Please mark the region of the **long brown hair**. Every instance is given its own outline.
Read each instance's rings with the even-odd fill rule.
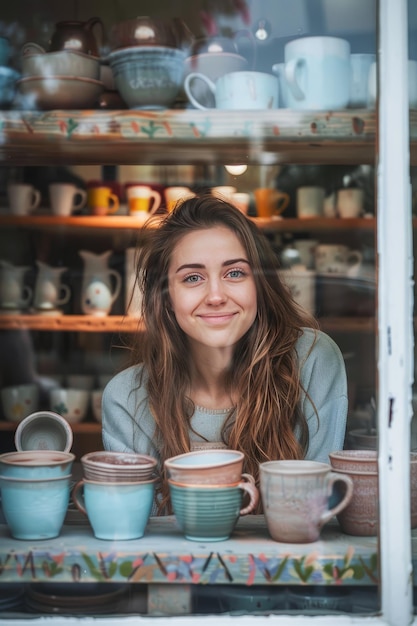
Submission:
[[[308,445],[308,429],[306,421],[299,409],[300,389],[299,365],[295,353],[295,345],[305,326],[317,327],[317,322],[297,305],[278,276],[279,262],[266,237],[249,218],[228,203],[208,195],[186,200],[165,217],[157,228],[148,230],[138,258],[137,278],[143,293],[142,313],[146,331],[141,339],[140,349],[133,352],[133,362],[143,361],[148,378],[147,385],[149,404],[156,423],[155,442],[160,454],[162,467],[164,459],[190,450],[190,421],[195,408],[187,393],[190,387],[190,363],[187,337],[178,324],[170,305],[168,289],[168,271],[173,250],[183,237],[190,232],[220,226],[229,228],[238,238],[245,250],[254,275],[257,294],[257,316],[252,326],[236,345],[229,371],[225,373],[226,386],[238,400],[230,412],[223,428],[222,438],[229,448],[240,450],[245,453],[245,470],[258,478],[258,464],[268,460],[302,458]],[[161,509],[170,501],[168,487],[165,478],[162,482]],[[296,425],[299,434],[297,439],[294,433]]]

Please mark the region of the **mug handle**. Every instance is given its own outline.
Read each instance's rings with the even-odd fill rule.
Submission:
[[[353,488],[354,488],[352,479],[347,475],[341,474],[334,472],[329,472],[328,477],[329,497],[331,493],[333,486],[336,482],[343,482],[346,487],[346,492],[343,497],[336,506],[323,512],[323,513],[320,519],[320,527],[329,521],[334,516],[342,511],[349,503],[353,495]]]
[[[152,214],[160,207],[161,203],[161,197],[160,193],[155,190],[151,190],[150,193],[151,205],[148,212]]]
[[[284,192],[278,192],[276,193],[277,205],[274,212],[277,215],[279,215],[285,211],[285,210],[288,206],[290,202],[290,195]]]
[[[29,209],[30,211],[34,210],[39,206],[41,199],[41,195],[39,190],[35,189],[32,190],[32,194],[31,203]]]
[[[74,202],[72,206],[72,211],[77,210],[83,208],[86,203],[87,199],[87,193],[85,190],[77,188],[74,198],[78,196],[80,198],[78,202]]]
[[[238,486],[249,495],[250,501],[247,506],[240,510],[240,515],[243,516],[248,514],[254,510],[258,503],[259,499],[259,492],[255,484],[255,481],[252,475],[243,473],[242,476],[242,480]]]
[[[362,253],[358,250],[350,250],[347,256],[347,260],[348,266],[346,274],[350,277],[355,277],[358,275],[359,269],[362,263],[363,257]]]
[[[305,64],[305,60],[302,58],[296,58],[292,59],[285,63],[284,70],[285,78],[294,98],[299,101],[305,99],[305,94],[300,87],[296,78],[296,71],[301,65]]]
[[[84,483],[84,479],[80,479],[75,485],[72,490],[71,497],[75,505],[79,511],[87,517],[88,515],[86,510],[83,496],[81,492],[81,488],[83,487]]]
[[[110,205],[107,210],[107,214],[112,214],[116,212],[119,208],[119,199],[117,195],[112,193],[109,196]]]
[[[32,297],[33,292],[31,287],[27,285],[24,285],[23,288],[22,292],[22,296],[19,302],[19,306],[24,306],[28,305]]]
[[[109,277],[113,277],[115,281],[114,291],[112,292],[111,297],[111,303],[113,304],[120,292],[121,288],[121,284],[122,282],[120,274],[115,270],[109,270],[108,273]]]
[[[71,296],[71,292],[69,287],[67,285],[63,284],[60,287],[59,292],[60,296],[56,302],[57,306],[58,305],[66,304],[69,300]]]
[[[193,95],[191,91],[191,81],[197,78],[201,80],[206,83],[213,95],[215,95],[216,91],[216,87],[214,83],[206,76],[198,72],[192,72],[187,75],[184,81],[184,89],[187,96],[192,104],[197,108],[201,110],[208,110],[209,108],[197,101]]]

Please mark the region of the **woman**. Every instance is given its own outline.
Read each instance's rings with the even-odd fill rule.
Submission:
[[[328,462],[328,452],[343,448],[347,411],[347,391],[345,367],[339,348],[295,302],[278,276],[279,263],[264,234],[246,217],[231,205],[211,196],[187,199],[164,219],[159,227],[148,232],[138,260],[138,278],[143,294],[142,312],[146,330],[133,351],[133,365],[115,376],[108,384],[103,395],[103,441],[105,449],[152,454],[159,459],[162,474],[164,459],[194,449],[223,446],[245,452],[245,470],[258,478],[258,464],[267,460],[304,458]],[[159,501],[161,512],[170,500],[167,482],[163,479]]]

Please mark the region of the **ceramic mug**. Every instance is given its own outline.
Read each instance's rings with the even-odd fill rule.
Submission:
[[[20,451],[29,450],[56,450],[69,452],[72,446],[73,440],[73,433],[71,427],[65,418],[57,413],[50,411],[38,411],[27,416],[19,423],[16,429],[14,439],[16,450]]]
[[[342,244],[318,244],[315,249],[315,267],[318,274],[325,274],[348,275],[353,276],[358,273],[362,263],[363,256],[360,251],[351,249],[347,246]]]
[[[267,218],[276,217],[282,214],[288,206],[290,201],[290,198],[289,194],[279,190],[271,188],[255,188],[254,192],[257,216],[261,218]]]
[[[119,199],[117,195],[113,193],[111,187],[101,186],[94,187],[90,187],[87,191],[87,203],[91,213],[99,216],[111,214],[117,212],[119,205]]]
[[[350,54],[350,84],[349,107],[356,108],[366,108],[369,100],[369,74],[371,66],[376,60],[376,54],[358,53]]]
[[[83,420],[86,416],[89,402],[90,392],[84,389],[68,388],[56,388],[49,391],[49,396],[50,408],[51,410],[60,414],[71,424],[77,423]]]
[[[318,240],[308,239],[296,239],[293,244],[295,248],[298,252],[301,264],[305,266],[305,268],[310,270],[314,269],[315,265],[315,259],[314,255],[315,249],[318,244]]]
[[[169,478],[177,483],[195,485],[200,484],[211,485],[209,484],[226,485],[237,484],[241,479],[243,468],[244,454],[240,451],[228,449],[220,449],[218,450],[210,449],[189,452],[174,456],[169,458],[164,461],[164,465],[168,472]]]
[[[353,482],[349,477],[332,471],[331,466],[325,463],[305,460],[267,461],[260,464],[260,489],[265,517],[269,533],[274,541],[289,543],[310,543],[318,540],[322,527],[349,504],[353,494]],[[338,484],[342,484],[342,497],[336,491]],[[338,501],[336,505],[331,506],[330,501],[335,495]]]
[[[227,185],[217,186],[211,188],[211,194],[216,197],[226,201],[231,202],[232,196],[234,194],[237,192],[237,188],[233,186]]]
[[[288,88],[288,105],[291,109],[302,110],[334,110],[346,108],[349,101],[350,73],[350,45],[348,41],[340,38],[323,36],[305,37],[291,41],[285,45],[285,77]]]
[[[193,93],[193,80],[197,78],[203,81],[214,95],[216,108],[227,110],[261,110],[278,108],[278,97],[279,87],[277,77],[264,72],[250,71],[239,71],[226,74],[218,78],[215,83],[206,76],[197,72],[192,72],[185,78],[184,89],[191,103],[198,109],[206,110],[208,107],[196,99]]]
[[[365,193],[364,195],[364,189],[354,188],[339,189],[337,193],[336,208],[337,214],[342,218],[355,218],[359,217],[363,214]]]
[[[243,192],[233,192],[230,198],[230,202],[244,214],[247,215],[249,209],[250,203],[250,194]]]
[[[178,203],[195,196],[191,189],[185,186],[173,186],[165,188],[164,192],[166,204],[167,211],[170,212],[174,209],[177,204]]]
[[[298,266],[300,267],[294,266],[290,269],[279,270],[279,275],[281,279],[288,287],[294,300],[306,311],[315,316],[316,308],[316,271],[309,269],[305,269],[305,266]]]
[[[85,190],[78,188],[74,185],[69,183],[53,183],[49,185],[49,191],[51,208],[54,215],[61,216],[70,216],[75,211],[84,207],[87,199],[87,193]]]
[[[323,216],[324,208],[325,192],[324,188],[316,186],[305,186],[297,188],[296,201],[296,205],[297,217],[301,219],[308,218],[313,218]]]
[[[18,183],[10,183],[7,187],[7,192],[10,210],[13,215],[27,215],[33,211],[39,206],[41,199],[40,191],[36,189],[30,184]]]
[[[156,478],[150,480],[134,482],[102,482],[90,480],[84,478],[76,483],[72,492],[72,499],[77,508],[87,517],[90,523],[95,537],[104,540],[129,540],[141,538],[144,534],[151,513],[154,496]]]
[[[160,207],[162,198],[159,192],[146,185],[132,185],[127,188],[126,192],[128,203],[129,214],[136,217],[144,217],[145,219],[156,212]]]
[[[248,474],[242,474],[241,479],[238,483],[229,485],[221,484],[183,484],[172,480],[168,480],[172,505],[176,519],[183,532],[186,539],[194,541],[223,541],[229,538],[240,516],[247,515],[256,508],[259,498],[259,494],[252,476]],[[242,500],[245,492],[249,497],[249,504],[242,508]]]
[[[2,502],[2,509],[11,534],[14,538],[22,540],[42,540],[56,537],[60,534],[68,508],[70,493],[71,475],[59,477],[37,478],[20,478],[0,475],[0,483]]]
[[[1,390],[1,397],[4,415],[7,421],[14,422],[21,422],[24,418],[38,409],[39,401],[39,386],[35,383],[27,383],[18,385],[3,387]]]

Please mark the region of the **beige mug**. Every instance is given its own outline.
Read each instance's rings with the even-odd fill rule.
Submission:
[[[87,192],[69,183],[53,183],[49,185],[49,192],[51,208],[54,215],[61,216],[70,216],[75,211],[83,208],[87,200]]]
[[[269,218],[281,215],[289,205],[290,199],[289,194],[273,188],[256,188],[254,192],[257,216],[261,218]]]
[[[27,215],[33,211],[39,206],[41,199],[40,191],[36,189],[30,184],[18,183],[10,183],[7,187],[7,192],[10,210],[12,214],[21,216],[23,215]]]
[[[306,460],[283,460],[260,463],[260,489],[264,512],[268,530],[273,540],[288,543],[310,543],[318,540],[323,526],[330,521],[332,517],[342,511],[351,501],[353,494],[353,482],[348,476],[334,472],[329,464]],[[341,496],[337,495],[333,488],[337,483],[342,484]],[[338,502],[332,506],[331,502],[334,496]]]
[[[342,218],[355,218],[359,217],[363,214],[364,206],[364,190],[357,188],[347,188],[338,190],[337,195],[337,202],[336,206],[337,214]]]
[[[164,192],[165,196],[167,212],[171,212],[177,204],[187,199],[195,196],[191,189],[185,186],[173,186],[171,187],[167,187]]]

